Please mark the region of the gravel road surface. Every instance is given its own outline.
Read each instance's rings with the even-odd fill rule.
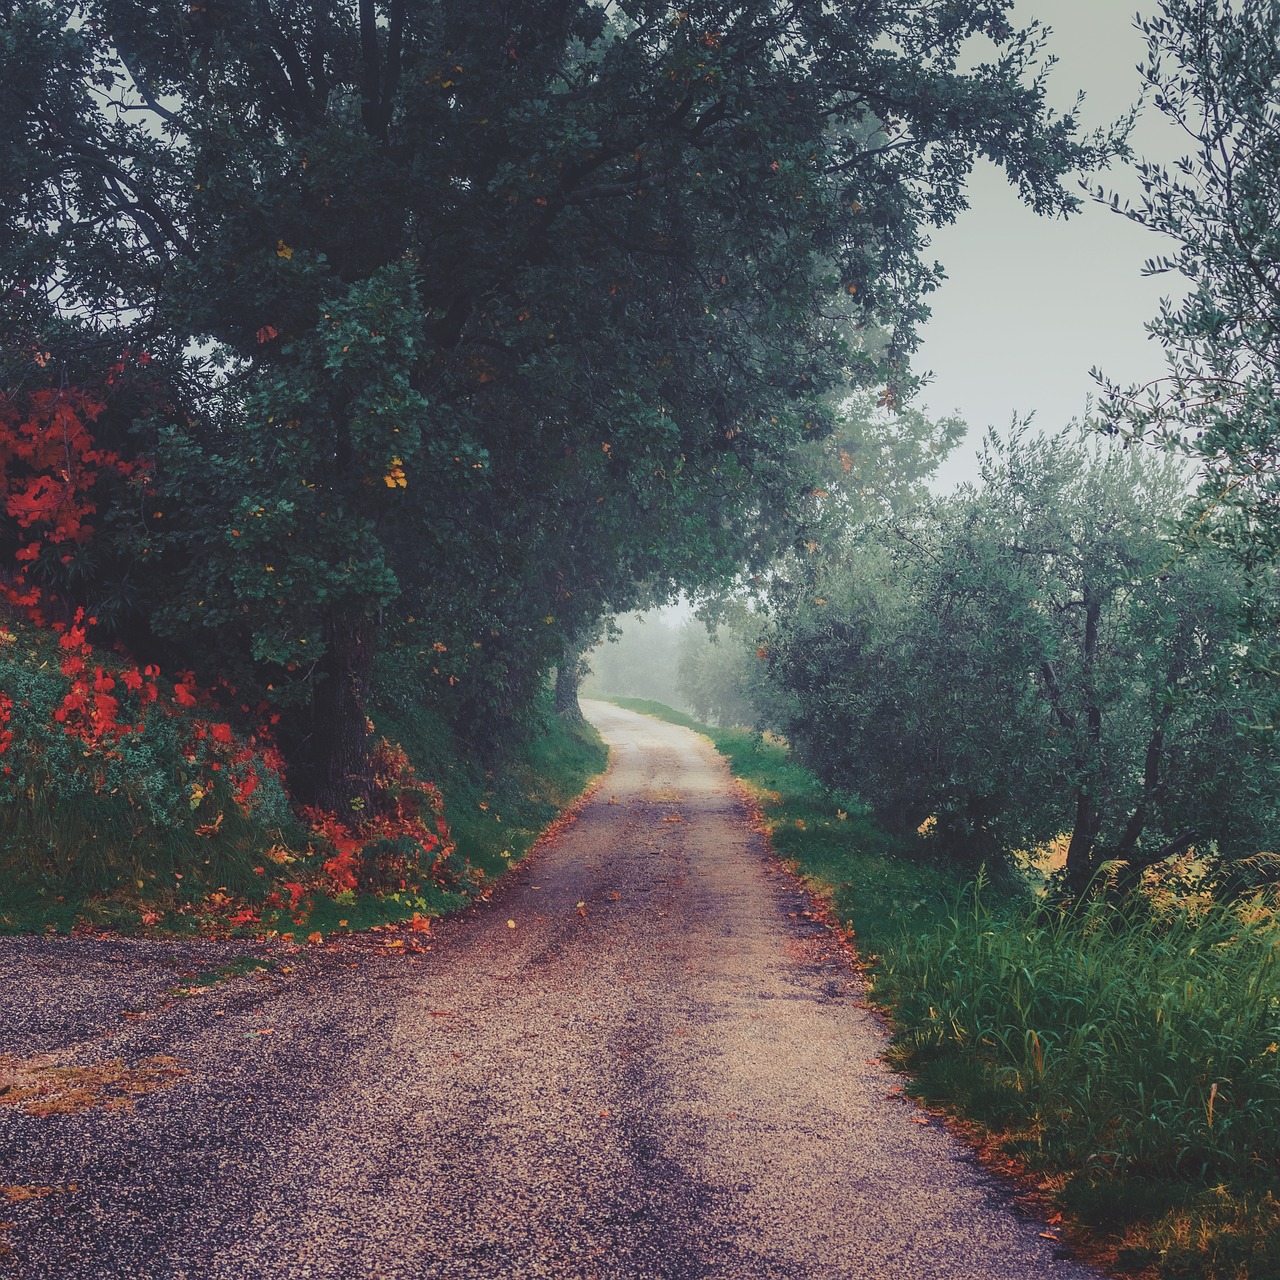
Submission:
[[[1070,1259],[946,1131],[893,1093],[900,1081],[881,1062],[885,1033],[859,1003],[856,983],[786,875],[771,864],[719,757],[695,734],[596,703],[587,711],[615,749],[612,769],[576,821],[513,874],[488,903],[435,928],[425,954],[380,956],[352,941],[289,960],[292,972],[223,981],[204,995],[173,998],[173,988],[246,948],[79,939],[0,939],[0,1054],[76,1066],[170,1058],[163,1084],[123,1107],[39,1116],[0,1106],[0,1276],[66,1280],[290,1280],[587,1278],[641,1280],[1084,1280],[1098,1273]]]

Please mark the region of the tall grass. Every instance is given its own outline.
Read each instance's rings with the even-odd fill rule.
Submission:
[[[1076,912],[1029,904],[993,910],[975,884],[940,925],[899,945],[881,964],[876,987],[895,1007],[900,1059],[918,1071],[923,1090],[967,1095],[993,1118],[1028,1129],[1025,1144],[1060,1164],[1153,1176],[1207,1179],[1278,1170],[1280,1143],[1280,923],[1262,904],[1171,906],[1159,914],[1140,902],[1122,906],[1096,901]]]

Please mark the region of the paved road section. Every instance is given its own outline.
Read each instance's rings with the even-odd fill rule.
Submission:
[[[52,1190],[0,1204],[1,1276],[149,1280],[516,1280],[560,1277],[641,1280],[1085,1280],[1097,1273],[1069,1259],[941,1127],[891,1094],[899,1080],[880,1062],[885,1033],[857,1001],[857,987],[785,875],[771,867],[723,764],[706,743],[689,732],[594,703],[588,712],[615,749],[612,770],[576,822],[514,874],[490,903],[435,929],[430,952],[408,959],[341,945],[265,982],[236,978],[197,998],[167,999],[176,974],[225,960],[224,950],[82,940],[5,940],[0,948],[0,1054],[45,1053],[74,1065],[166,1055],[187,1072],[124,1108],[35,1117],[0,1105],[0,1187]]]

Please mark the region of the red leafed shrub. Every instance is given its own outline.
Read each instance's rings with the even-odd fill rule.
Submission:
[[[44,553],[69,555],[72,549],[85,543],[92,534],[91,518],[98,513],[93,494],[99,480],[109,472],[125,479],[146,468],[144,463],[122,459],[119,455],[97,447],[89,428],[104,410],[103,401],[79,389],[46,389],[0,398],[0,499],[11,535],[18,543],[8,577],[0,577],[0,591],[12,603],[24,609],[37,622],[42,621],[39,591],[28,582],[30,568]]]
[[[302,809],[302,818],[333,852],[322,863],[324,886],[331,892],[418,892],[427,881],[447,889],[461,883],[466,867],[455,865],[459,859],[443,815],[443,797],[434,784],[419,779],[402,748],[383,739],[374,751],[376,788],[373,812],[361,814],[357,820],[346,821],[329,812],[313,808]]]
[[[76,389],[48,389],[0,399],[0,557],[0,640],[0,870],[75,889],[150,893],[167,888],[238,911],[231,924],[248,926],[262,917],[240,894],[298,912],[315,894],[415,894],[461,883],[438,789],[418,779],[403,751],[384,741],[375,751],[376,787],[371,809],[346,820],[321,810],[304,810],[299,825],[284,787],[284,765],[267,722],[253,729],[232,726],[222,696],[233,688],[203,689],[190,669],[170,673],[94,647],[95,618],[49,595],[31,580],[32,570],[51,556],[65,559],[92,537],[100,480],[145,476],[148,467],[97,447],[90,427],[105,408],[101,400]],[[292,866],[288,884],[268,876],[262,863]],[[277,720],[260,706],[257,721]]]

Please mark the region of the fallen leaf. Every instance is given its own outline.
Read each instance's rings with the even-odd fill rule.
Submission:
[[[50,1186],[0,1185],[0,1197],[13,1202],[24,1201],[43,1197],[52,1193],[55,1189]]]
[[[608,1110],[602,1110],[598,1113],[600,1118],[611,1118],[611,1112]]]
[[[512,919],[508,919],[507,924],[507,928],[514,930],[516,927],[516,922]]]
[[[1050,1231],[1043,1231],[1038,1233],[1040,1237],[1049,1240],[1057,1242],[1059,1240],[1059,1236],[1055,1233]]]
[[[97,1106],[107,1109],[130,1110],[134,1099],[173,1083],[176,1078],[186,1074],[172,1057],[157,1056],[143,1060],[133,1067],[127,1067],[120,1059],[84,1066],[61,1065],[55,1055],[47,1054],[26,1059],[0,1054],[0,1105],[17,1105],[30,1115],[41,1117],[74,1113]]]

